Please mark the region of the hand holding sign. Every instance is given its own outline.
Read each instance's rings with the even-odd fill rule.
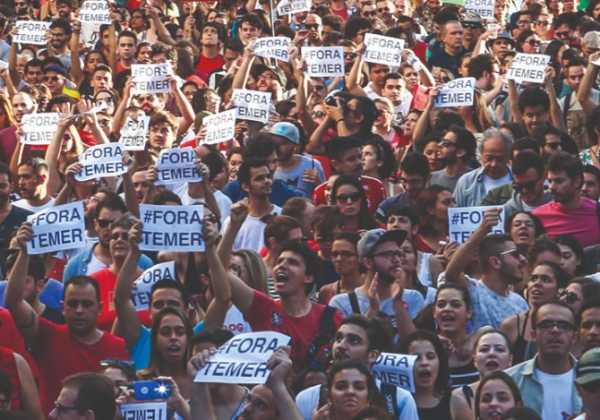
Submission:
[[[290,358],[290,354],[291,348],[288,346],[284,346],[277,348],[267,363],[267,368],[272,371],[267,380],[267,385],[272,388],[279,385],[285,385],[288,374],[292,368],[292,362]]]
[[[27,251],[27,243],[33,239],[34,234],[31,222],[23,222],[19,228],[16,234],[17,243],[20,251],[26,253]]]
[[[481,235],[504,233],[504,208],[479,206],[479,207],[448,208],[448,216],[450,224],[449,229],[449,236],[451,240],[461,244],[467,241],[471,235],[477,234]]]
[[[142,237],[143,223],[139,220],[128,230],[128,239],[132,253],[133,252],[139,253],[139,245],[142,241]]]
[[[483,220],[480,225],[479,229],[488,234],[493,231],[491,230],[500,223],[500,215],[502,212],[502,208],[491,208],[493,209],[486,210],[483,215]]]
[[[198,374],[208,363],[211,356],[214,355],[217,349],[214,346],[209,349],[205,349],[199,352],[192,357],[188,363],[187,368],[188,376],[193,382]],[[194,381],[193,384],[197,384]]]
[[[74,187],[76,182],[75,176],[83,170],[83,166],[81,162],[76,162],[70,165],[69,165],[65,171],[65,175],[67,183],[70,187]]]
[[[205,218],[204,223],[204,229],[203,233],[206,247],[213,247],[216,245],[216,241],[219,233],[218,228],[216,222],[212,222],[209,218]]]

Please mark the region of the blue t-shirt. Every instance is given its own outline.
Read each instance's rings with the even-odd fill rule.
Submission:
[[[294,189],[286,185],[283,181],[275,179],[272,186],[272,192],[269,198],[270,202],[278,207],[282,207],[288,199],[295,197],[299,195]],[[225,188],[225,194],[235,203],[247,197],[246,192],[242,190],[238,180],[235,180],[228,183]]]
[[[39,296],[40,302],[46,305],[57,309],[62,310],[60,303],[63,299],[64,291],[64,285],[60,282],[53,279],[49,279],[44,289]],[[2,281],[0,284],[0,306],[6,309],[5,298],[5,292],[8,281]]]

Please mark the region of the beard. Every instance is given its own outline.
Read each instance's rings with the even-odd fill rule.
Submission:
[[[516,269],[510,266],[503,261],[499,271],[500,277],[507,283],[511,285],[521,282],[523,279],[522,274],[520,277],[515,274]]]

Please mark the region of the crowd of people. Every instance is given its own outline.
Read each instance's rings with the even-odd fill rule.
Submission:
[[[134,384],[152,379],[170,388],[164,420],[405,420],[600,419],[600,0],[511,0],[481,1],[401,0],[225,0],[219,1],[97,0],[111,17],[91,34],[83,0],[3,0],[0,7],[0,275],[0,420],[80,419],[119,420],[124,404],[139,404]],[[290,345],[277,347],[268,361],[269,378],[258,384],[196,382],[218,349],[240,333],[276,331],[290,337]],[[188,229],[202,229],[203,251],[145,250],[140,205],[202,206],[202,223]],[[31,216],[77,201],[84,204],[85,246],[38,254],[31,250],[37,232]],[[142,149],[119,154],[125,173],[82,181],[83,155],[96,146],[122,142],[124,124],[150,118]],[[269,94],[268,122],[237,115],[233,136],[211,143],[205,119],[242,105],[234,99],[241,89]],[[162,186],[156,161],[170,149],[194,150],[196,180]],[[375,366],[383,353],[412,355],[412,390],[380,380]],[[344,76],[311,77],[305,47],[342,47]],[[172,261],[176,275],[154,282],[143,310],[130,297],[144,270]],[[372,62],[370,34],[404,41],[395,66]],[[140,64],[168,69],[165,93],[140,92],[140,79],[131,72]],[[514,62],[535,55],[548,62],[538,83],[509,76]],[[30,115],[56,112],[57,121],[47,142],[32,145]],[[474,81],[471,103],[440,107],[440,96],[467,77]],[[49,22],[43,45],[15,42],[24,29],[23,21]],[[255,45],[264,37],[287,37],[286,60],[266,56]],[[479,217],[469,232],[459,210]]]

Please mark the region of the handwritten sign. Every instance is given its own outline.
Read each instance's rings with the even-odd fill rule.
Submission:
[[[270,372],[267,368],[267,362],[277,348],[289,344],[291,338],[284,334],[268,331],[239,334],[220,347],[203,368],[197,374],[194,382],[214,383],[261,384],[266,382]]]
[[[393,384],[413,393],[416,391],[414,380],[414,373],[413,369],[417,356],[392,353],[381,353],[373,366],[372,371],[376,379]]]
[[[145,145],[148,138],[150,117],[148,116],[143,116],[136,121],[131,117],[127,117],[125,122],[121,131],[121,136],[118,142],[123,145],[124,150],[131,151],[141,151],[145,149]]]
[[[466,77],[468,78],[461,78],[453,80],[443,85],[440,90],[435,102],[435,107],[445,107],[468,106],[472,106],[474,101],[475,88],[476,78]]]
[[[206,137],[202,143],[205,144],[214,144],[226,141],[231,140],[235,137],[235,130],[236,110],[232,109],[215,115],[204,117],[203,124],[207,131]]]
[[[123,404],[120,406],[121,410],[121,414],[124,420],[168,420],[167,402],[151,402],[147,403]]]
[[[152,286],[157,282],[161,280],[177,280],[176,270],[174,261],[170,261],[164,263],[158,264],[144,271],[141,276],[136,279],[130,296],[130,300],[137,311],[149,309],[150,297]]]
[[[289,51],[288,53],[289,44],[293,41],[289,38],[285,37],[265,37],[263,38],[259,38],[254,44],[254,54],[261,57],[268,58],[274,58],[278,60],[289,62]]]
[[[504,233],[504,228],[505,212],[503,206],[480,206],[476,207],[448,208],[449,228],[449,234],[450,240],[461,244],[465,242],[481,224],[483,220],[483,216],[484,212],[490,209],[496,209],[501,208],[502,210],[499,216],[499,222],[492,230],[489,234],[500,234]]]
[[[13,42],[26,44],[39,45],[46,45],[46,34],[49,30],[50,22],[32,21],[17,21],[16,25],[18,32],[13,38]]]
[[[401,61],[401,52],[404,47],[404,40],[390,37],[367,33],[365,36],[365,41],[366,49],[362,56],[363,61],[368,62],[386,65],[393,67],[399,66]]]
[[[104,24],[111,25],[110,9],[107,1],[87,0],[82,5],[79,14],[79,19],[81,23],[81,27],[82,37],[88,46],[95,46],[100,39],[100,26]]]
[[[202,176],[197,172],[196,165],[197,156],[192,146],[179,149],[165,149],[161,150],[156,167],[158,174],[158,178],[155,185],[166,185],[187,182],[198,182],[202,180]]]
[[[86,247],[84,208],[82,200],[73,203],[52,207],[32,215],[28,216],[28,221],[32,223],[34,235],[32,240],[27,243],[27,251],[29,255],[34,255],[77,248]]]
[[[328,77],[345,76],[345,71],[343,53],[343,47],[339,47],[302,47],[302,57],[306,60],[307,68],[307,72],[310,77]]]
[[[171,87],[167,77],[169,74],[169,63],[162,63],[160,64],[132,64],[131,69],[135,84],[133,91],[134,94],[152,93],[160,93],[171,92]]]
[[[464,4],[466,9],[467,13],[475,13],[483,19],[494,18],[494,7],[495,3],[494,0],[465,0]]]
[[[52,139],[58,128],[58,122],[59,120],[58,113],[35,113],[23,115],[22,120],[24,134],[20,137],[20,142],[24,144],[37,145],[46,145],[50,144]]]
[[[246,120],[257,121],[265,124],[268,122],[271,97],[271,92],[261,92],[252,90],[240,89],[234,89],[232,97],[233,102],[237,110],[236,118]]]
[[[140,211],[141,219],[143,223],[142,238],[139,249],[150,251],[163,251],[167,249],[173,252],[203,252],[205,248],[202,232],[203,228],[204,206],[182,206],[150,205],[140,204]]]
[[[545,69],[550,62],[551,58],[550,56],[539,54],[533,54],[517,53],[508,72],[507,79],[514,80],[518,83],[528,82],[537,83],[544,83],[545,77]]]

